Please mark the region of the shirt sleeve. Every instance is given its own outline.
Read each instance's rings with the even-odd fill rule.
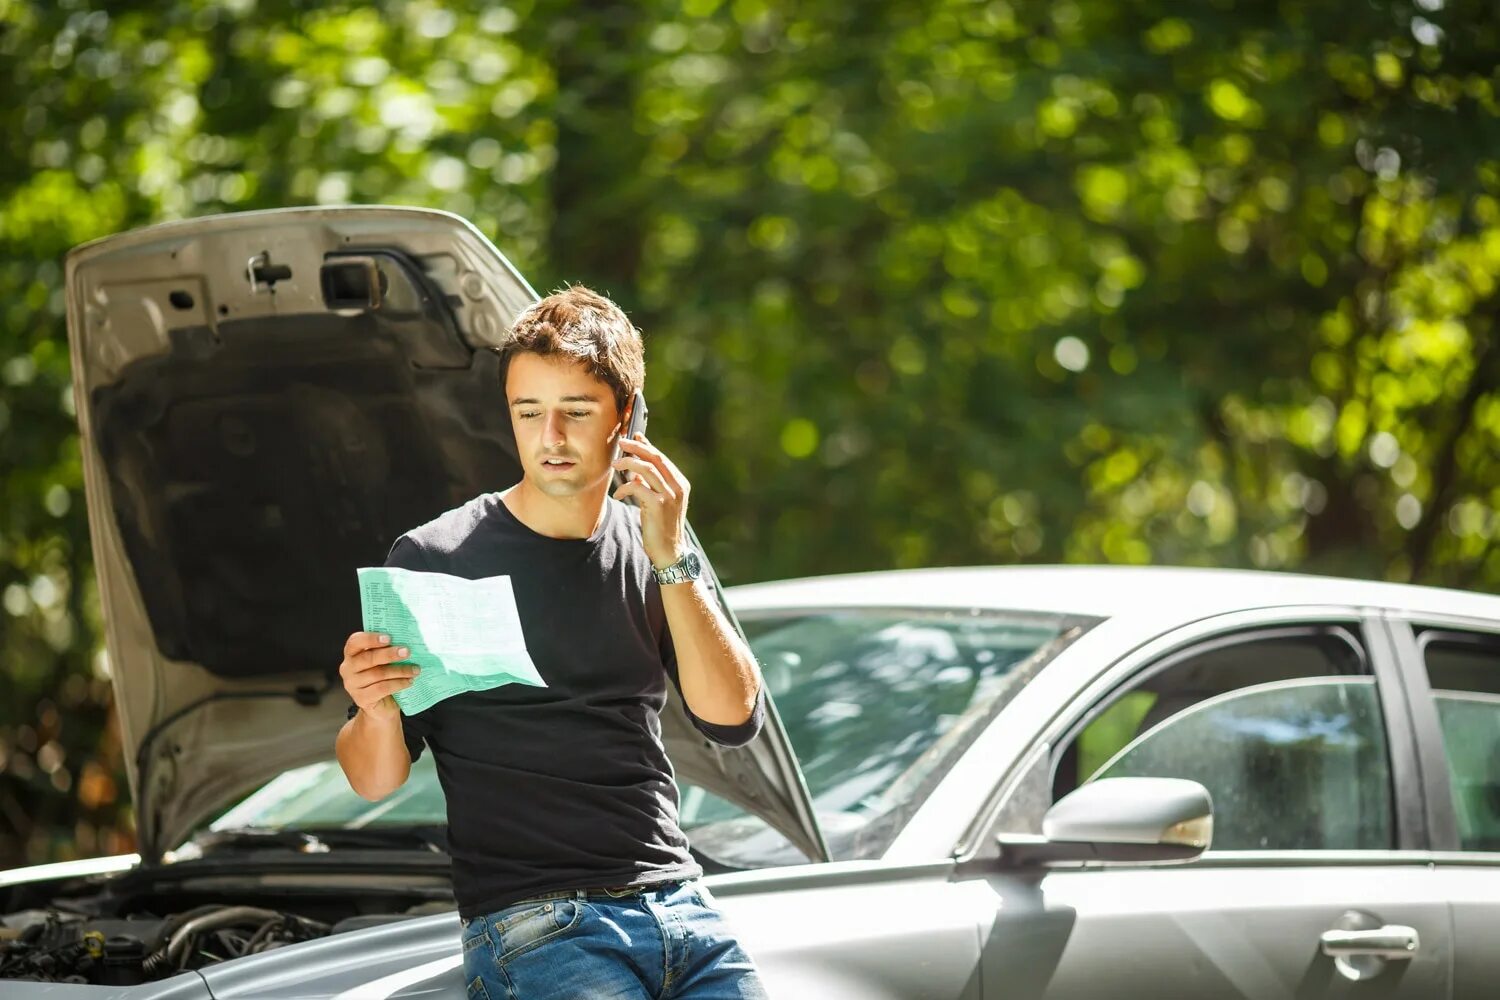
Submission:
[[[411,763],[417,761],[423,752],[426,740],[434,728],[432,714],[435,706],[414,715],[400,714],[404,739]],[[400,568],[418,571],[431,571],[422,549],[406,535],[402,535],[393,544],[384,564],[385,568]],[[347,708],[347,718],[352,720],[358,711],[358,706],[351,701]]]
[[[716,744],[731,747],[739,747],[748,744],[759,734],[765,720],[765,693],[763,680],[757,693],[750,717],[743,723],[736,725],[723,725],[704,721],[695,715],[682,694],[674,643],[668,626],[664,624],[661,651],[663,664],[681,700],[683,708],[693,726],[701,733]]]

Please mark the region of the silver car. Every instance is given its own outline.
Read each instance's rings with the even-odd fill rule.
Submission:
[[[1500,965],[1489,944],[1500,917],[1500,599],[1451,591],[1281,574],[1153,568],[1032,567],[891,572],[756,585],[722,591],[763,666],[776,711],[756,743],[731,751],[697,738],[674,703],[663,720],[688,832],[711,889],[778,996],[829,998],[1492,996]],[[0,874],[0,996],[231,998],[463,996],[462,959],[444,849],[443,798],[426,754],[404,787],[376,804],[355,797],[330,755],[346,703],[329,658],[358,616],[353,567],[377,563],[402,529],[519,475],[504,408],[493,406],[493,343],[534,292],[475,229],[450,214],[355,207],[257,213],[170,224],[87,245],[68,259],[69,324],[90,519],[142,853]]]

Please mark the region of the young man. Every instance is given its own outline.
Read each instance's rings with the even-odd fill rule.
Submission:
[[[466,577],[510,575],[529,652],[547,687],[512,685],[454,696],[410,717],[402,714],[389,695],[410,685],[417,668],[393,665],[407,655],[384,636],[356,631],[346,643],[340,673],[353,703],[336,743],[337,756],[353,788],[367,800],[381,799],[401,785],[426,744],[434,753],[447,802],[454,889],[462,922],[465,975],[471,999],[765,997],[757,972],[706,893],[677,822],[678,796],[658,721],[669,678],[679,689],[694,725],[710,739],[731,747],[750,741],[763,723],[764,703],[758,666],[750,652],[696,580],[700,565],[683,537],[689,483],[671,460],[644,439],[622,441],[629,401],[645,380],[640,334],[614,303],[582,287],[571,287],[533,305],[516,320],[502,353],[501,376],[523,470],[522,482],[502,492],[482,495],[397,538],[385,565]],[[631,480],[610,495],[613,470],[628,471]]]

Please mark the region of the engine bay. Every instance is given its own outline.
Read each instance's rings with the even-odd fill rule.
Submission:
[[[124,986],[165,979],[184,972],[318,938],[454,909],[445,866],[429,875],[398,873],[376,878],[339,873],[306,882],[303,889],[285,887],[285,876],[255,887],[256,877],[239,874],[228,880],[211,872],[185,877],[175,872],[169,882],[153,884],[146,871],[138,870],[112,877],[49,883],[32,883],[5,890],[5,913],[0,918],[0,980]],[[243,883],[241,891],[232,891],[230,883]]]

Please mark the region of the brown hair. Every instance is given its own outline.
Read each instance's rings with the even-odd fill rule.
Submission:
[[[616,303],[580,284],[562,288],[522,311],[512,325],[503,345],[494,349],[500,356],[500,385],[504,388],[511,358],[520,353],[532,353],[546,357],[563,357],[585,364],[591,374],[608,384],[615,393],[618,410],[621,414],[632,395],[644,386],[644,350],[639,332]]]

